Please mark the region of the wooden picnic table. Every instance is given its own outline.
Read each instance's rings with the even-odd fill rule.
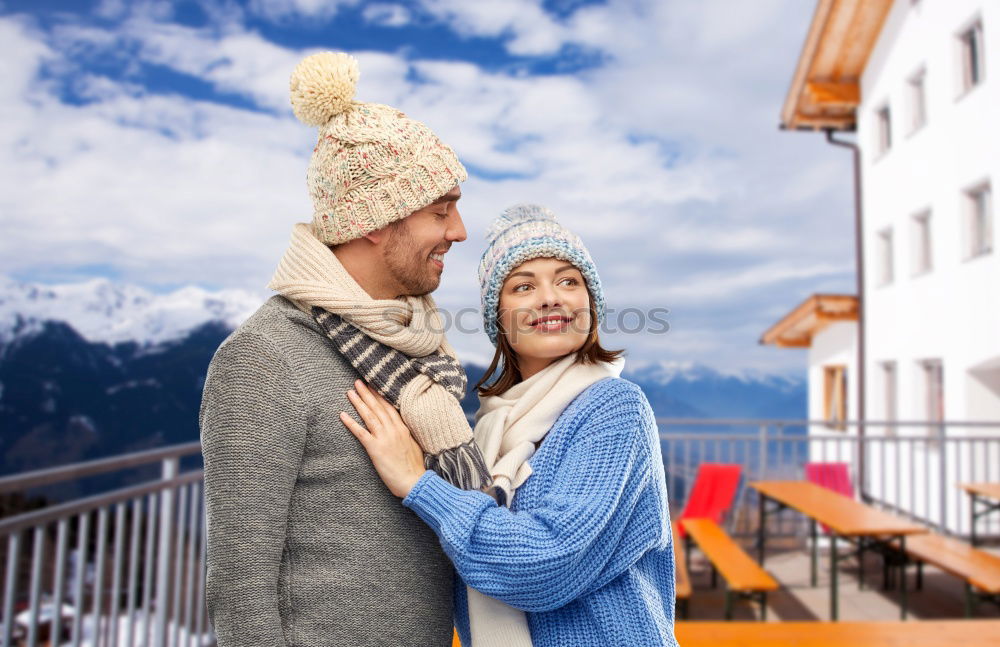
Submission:
[[[749,485],[759,493],[758,561],[763,565],[766,534],[767,500],[776,502],[776,511],[786,508],[794,509],[810,519],[811,548],[811,582],[814,587],[817,583],[817,524],[822,523],[830,529],[830,619],[838,620],[838,559],[837,540],[842,537],[856,546],[859,564],[859,588],[864,584],[864,553],[867,548],[877,545],[888,546],[895,541],[905,553],[906,535],[926,533],[926,528],[858,502],[851,498],[808,481],[758,481]],[[901,578],[901,618],[905,620],[907,612],[907,593],[905,578]]]
[[[977,543],[976,525],[979,519],[990,513],[1000,511],[1000,482],[959,483],[959,487],[968,493],[971,499],[971,519],[970,530],[971,534],[970,541],[974,547]]]
[[[804,621],[800,622],[676,622],[675,635],[679,644],[685,647],[781,647],[792,645],[803,647],[948,647],[953,645],[1000,646],[1000,620],[937,620],[901,622],[897,621],[833,622]]]

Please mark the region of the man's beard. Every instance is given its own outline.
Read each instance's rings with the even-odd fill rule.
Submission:
[[[400,295],[421,296],[431,293],[440,285],[440,275],[430,269],[429,252],[420,250],[410,233],[407,224],[403,220],[394,222],[389,228],[383,256],[388,271],[401,290]]]

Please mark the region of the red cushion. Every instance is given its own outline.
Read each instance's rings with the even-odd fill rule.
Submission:
[[[684,519],[688,518],[709,519],[721,524],[731,506],[739,484],[741,473],[741,466],[737,464],[702,463],[699,467],[695,480],[684,509],[679,518]],[[681,525],[679,529],[681,537],[687,536]]]
[[[841,462],[810,462],[805,465],[805,474],[808,481],[854,499],[854,490],[849,473],[849,464]],[[829,528],[825,525],[821,524],[823,533],[829,533]]]
[[[810,462],[805,465],[806,480],[849,497],[854,498],[854,490],[849,474],[849,464],[841,462],[833,462],[829,463],[819,462]]]

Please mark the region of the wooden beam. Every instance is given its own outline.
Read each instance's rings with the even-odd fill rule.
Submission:
[[[783,106],[781,116],[781,123],[787,128],[793,129],[799,127],[795,122],[800,105],[801,95],[811,70],[812,60],[816,53],[822,34],[824,26],[835,3],[835,0],[817,0],[813,15],[803,48],[796,66],[791,85]]]
[[[831,82],[811,81],[806,84],[805,91],[809,101],[814,105],[824,107],[853,108],[860,104],[860,90],[857,82]]]
[[[811,339],[792,340],[779,339],[775,341],[775,345],[780,348],[807,348],[811,346]]]
[[[858,317],[856,311],[846,311],[844,312],[819,312],[816,316],[820,324],[825,324],[842,321],[856,321]]]
[[[817,307],[815,296],[811,296],[794,308],[791,312],[769,328],[761,337],[760,343],[764,344],[773,343],[777,343],[779,339],[783,338],[788,331],[792,329],[806,317],[815,311]]]
[[[855,128],[855,117],[853,112],[842,116],[820,115],[813,115],[801,113],[797,113],[788,121],[782,124],[787,129],[816,129],[814,130],[831,129],[845,131],[853,131]]]
[[[786,129],[818,129],[853,130],[856,126],[856,110],[861,97],[855,81],[861,77],[894,0],[816,0],[816,8],[781,113],[781,126]],[[845,115],[811,115],[811,108],[827,108],[843,110]]]

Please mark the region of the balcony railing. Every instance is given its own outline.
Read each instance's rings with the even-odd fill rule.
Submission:
[[[213,642],[204,604],[205,526],[201,470],[179,472],[180,458],[200,453],[199,442],[0,478],[0,494],[19,492],[96,475],[159,463],[161,475],[156,480],[0,519],[0,537],[5,549],[3,577],[2,645],[72,644],[121,646],[190,647]]]
[[[846,462],[861,500],[918,521],[948,534],[968,535],[973,531],[971,501],[957,484],[976,481],[1000,481],[1000,422],[864,421],[865,436],[857,435],[858,421],[844,421],[832,426],[826,421],[805,420],[703,419],[659,418],[661,444],[672,508],[679,512],[700,462],[720,462],[741,464],[744,477],[730,521],[730,530],[740,535],[755,530],[756,502],[754,491],[745,487],[748,481],[767,479],[803,479],[805,462]],[[805,525],[799,516],[789,511],[774,532],[804,536]],[[995,517],[978,522],[976,532],[1000,537],[1000,520]]]
[[[28,491],[91,476],[159,464],[158,479],[0,519],[0,580],[3,584],[1,645],[61,644],[120,647],[192,647],[215,643],[204,603],[206,531],[201,470],[180,471],[181,459],[199,454],[199,443],[193,443],[0,478],[0,495]],[[865,422],[866,435],[860,439],[853,431],[858,422],[841,423],[845,431],[832,430],[822,421],[660,418],[658,422],[670,497],[675,514],[682,506],[700,462],[740,463],[744,476],[730,520],[730,530],[736,535],[752,533],[756,527],[756,499],[745,483],[758,479],[801,479],[806,461],[847,462],[862,499],[951,533],[968,534],[971,528],[969,503],[956,484],[962,481],[1000,481],[1000,423],[937,423],[929,435],[927,422]],[[775,515],[773,533],[803,540],[807,530],[797,515]],[[978,525],[980,535],[1000,536],[1000,521]]]

